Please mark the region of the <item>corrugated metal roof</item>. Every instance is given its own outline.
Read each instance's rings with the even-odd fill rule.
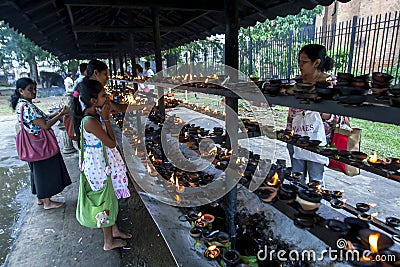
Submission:
[[[13,1],[1,1],[0,6],[0,19],[4,20],[17,30],[23,33],[30,39],[43,48],[51,52],[62,60],[74,58],[107,58],[112,52],[119,53],[129,53],[132,49],[132,38],[135,44],[135,56],[141,56],[154,53],[152,9],[158,7],[160,16],[161,38],[162,49],[171,48],[218,33],[225,33],[224,0],[199,0],[195,1],[179,0],[172,1],[158,0],[134,1],[122,0],[15,0]],[[297,14],[302,8],[311,9],[318,5],[330,5],[334,0],[239,0],[239,26],[249,26],[261,21],[291,14]]]

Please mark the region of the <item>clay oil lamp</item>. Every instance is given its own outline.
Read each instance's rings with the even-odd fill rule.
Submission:
[[[280,184],[280,180],[277,172],[275,172],[273,176],[269,178],[268,177],[266,182],[267,186],[272,187],[276,187]]]
[[[208,225],[207,221],[202,220],[202,214],[201,212],[198,214],[198,218],[194,221],[194,225],[199,228],[204,228]]]
[[[152,167],[150,167],[150,166],[147,162],[146,167],[147,171],[149,175],[153,177],[157,176],[158,173],[157,170]]]
[[[313,147],[315,147],[320,146],[318,145],[322,142],[319,140],[309,140],[308,142],[308,146]]]
[[[135,151],[135,156],[142,158],[145,157],[146,153],[146,151],[138,151],[138,149],[136,146]]]
[[[225,244],[230,241],[230,238],[228,233],[220,231],[217,235],[217,241],[223,244]]]
[[[300,179],[303,174],[303,172],[294,172],[292,175],[292,177],[296,180]]]
[[[344,222],[349,225],[350,229],[349,234],[349,236],[355,237],[358,236],[358,232],[363,229],[369,229],[369,225],[368,222],[361,220],[357,218],[352,217],[348,217],[344,219]]]
[[[211,247],[210,245],[204,253],[204,256],[209,259],[211,260],[216,259],[219,255],[220,254],[220,250],[216,245],[212,245]]]
[[[347,158],[351,156],[351,155],[350,151],[344,150],[337,150],[336,153],[336,155],[340,157],[344,157]]]
[[[259,187],[257,191],[256,190],[257,194],[263,202],[268,203],[270,202],[276,197],[277,193],[278,190],[274,187]]]
[[[209,230],[204,230],[202,233],[201,237],[206,241],[210,242],[216,240],[218,235],[220,231],[218,230],[213,230],[215,231]]]
[[[368,161],[369,164],[376,166],[382,164],[382,160],[378,159],[377,153],[375,149],[373,155],[370,155],[367,161]]]
[[[390,170],[392,171],[388,171],[388,177],[392,179],[400,180],[400,169],[395,171]]]
[[[296,146],[302,147],[306,147],[309,146],[309,142],[308,140],[303,138],[302,136],[301,138],[297,139],[296,144],[295,142]]]
[[[175,188],[176,192],[180,193],[184,192],[185,188],[185,186],[179,183],[178,176],[173,173],[172,174],[170,180],[171,181],[172,179],[172,183],[176,184],[175,185]],[[174,174],[175,176],[175,182],[174,179]]]
[[[319,148],[319,153],[322,155],[326,156],[330,157],[328,156],[333,156],[336,152],[337,151],[332,149],[326,148],[321,148],[320,150]]]
[[[236,266],[240,260],[240,253],[236,250],[231,249],[223,252],[223,259],[227,266]]]
[[[389,157],[391,158],[385,158],[384,162],[383,162],[386,167],[388,167],[393,170],[396,170],[400,168],[400,159],[398,158],[393,158]]]
[[[347,224],[341,221],[333,219],[329,219],[324,221],[323,226],[327,229],[340,235],[345,235],[349,232],[350,228],[351,227]]]
[[[202,229],[194,227],[195,228],[191,228],[189,232],[189,233],[192,237],[196,238],[200,237],[202,233]]]
[[[360,202],[361,203],[356,203],[356,209],[361,212],[368,212],[370,210],[371,206],[369,204]]]
[[[299,213],[301,214],[295,214],[294,217],[294,225],[302,229],[310,229],[315,226],[316,222],[316,220],[315,216],[311,215],[307,215],[303,214]]]
[[[305,214],[311,214],[315,212],[319,208],[321,204],[320,202],[322,198],[322,196],[314,191],[308,190],[300,190],[296,198],[296,202],[300,205],[299,211]]]
[[[218,161],[217,163],[216,161],[216,166],[217,168],[222,170],[225,169],[226,169],[226,166],[227,168],[229,162],[227,161]]]
[[[359,237],[361,241],[361,244],[367,247],[369,247],[373,255],[370,256],[374,256],[381,253],[379,252],[381,251],[388,250],[390,247],[394,245],[394,243],[392,239],[388,236],[380,232],[369,230],[371,229],[364,229],[359,231]]]
[[[215,146],[214,146],[210,149],[209,147],[205,149],[206,151],[201,151],[201,157],[204,158],[211,158],[216,155],[218,154],[218,148]],[[207,151],[207,149],[208,149],[210,150]]]
[[[194,212],[190,212],[187,216],[190,221],[194,221],[198,219],[199,218],[199,214],[193,211]],[[200,216],[201,218],[201,215]]]
[[[321,187],[321,181],[317,180],[311,180],[307,185],[309,189],[315,190],[319,190]]]
[[[227,148],[224,153],[219,154],[219,157],[218,157],[220,161],[229,161],[232,153],[232,150],[229,151]]]
[[[201,219],[205,221],[209,224],[212,224],[210,223],[214,222],[215,218],[214,215],[210,214],[205,214],[203,215],[202,215]]]
[[[351,158],[353,158],[355,160],[361,161],[366,159],[368,156],[367,154],[359,151],[353,151],[349,152],[351,153]]]
[[[386,224],[392,227],[399,227],[400,225],[400,219],[395,217],[387,217],[386,220]]]
[[[372,214],[363,213],[359,213],[361,214],[357,215],[357,219],[358,218],[361,220],[368,222],[372,220],[374,220],[372,219],[378,215],[378,213],[376,212]]]
[[[280,200],[287,203],[292,203],[296,197],[297,192],[298,190],[296,186],[288,184],[283,184],[278,190],[278,195],[277,193],[279,200]]]
[[[344,198],[344,200],[340,200],[336,198],[332,198],[330,202],[331,206],[336,209],[344,208],[343,207],[346,201]]]

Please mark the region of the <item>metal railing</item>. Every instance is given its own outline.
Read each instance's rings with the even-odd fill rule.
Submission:
[[[352,20],[346,21],[316,29],[314,27],[293,31],[284,36],[276,37],[264,41],[252,40],[239,43],[239,67],[242,72],[258,76],[263,79],[272,78],[287,78],[292,77],[300,73],[297,62],[298,52],[302,46],[311,43],[318,43],[326,46],[329,55],[334,59],[335,65],[332,74],[339,72],[348,72],[357,75],[379,71],[389,73],[395,77],[393,83],[400,83],[400,11],[361,18],[354,16]]]

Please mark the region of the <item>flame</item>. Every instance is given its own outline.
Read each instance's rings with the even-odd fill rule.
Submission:
[[[211,250],[215,250],[217,246],[215,245],[211,245],[213,246],[208,247],[208,250],[213,251]]]
[[[197,216],[201,221],[202,213],[203,212],[199,212],[197,215]]]
[[[376,234],[371,234],[369,235],[369,239],[370,249],[372,253],[377,253],[378,251],[378,240],[380,236],[380,234],[378,233],[374,233]]]
[[[151,168],[147,162],[146,164],[147,171],[150,175],[151,171]]]
[[[291,130],[289,135],[292,136],[294,135],[294,131],[292,130]]]
[[[331,82],[332,80],[333,79],[329,76],[326,78],[326,82]]]
[[[138,148],[136,146],[135,152],[135,156],[139,155],[138,154]]]
[[[184,80],[188,80],[189,74],[185,74],[183,81]]]
[[[239,164],[241,163],[241,159],[239,158],[236,159],[236,164],[240,165]]]
[[[343,199],[342,202],[344,205],[346,203],[347,199]]]
[[[375,149],[374,152],[374,154],[369,157],[368,161],[372,163],[376,163],[378,159],[377,153]]]
[[[175,195],[176,200],[179,204],[181,201],[181,197],[179,195]]]
[[[209,154],[216,154],[218,150],[216,146],[213,147],[213,148],[209,150]]]
[[[206,78],[204,83],[207,84],[209,82],[209,78],[208,77]]]
[[[175,181],[176,191],[179,193],[183,192],[185,188],[183,185],[179,185],[178,176],[175,176]],[[171,179],[173,179],[172,176]]]
[[[371,219],[378,216],[378,214],[380,213],[377,212],[373,213],[369,216],[371,216]]]
[[[193,80],[193,77],[191,73],[189,76],[189,80]]]
[[[272,186],[276,186],[280,180],[279,179],[278,174],[276,171],[273,176],[272,176],[270,181],[267,182],[267,185]]]
[[[218,112],[218,110],[216,108],[213,112],[213,114],[217,114]]]
[[[173,172],[169,180],[171,183],[175,183],[174,174]]]

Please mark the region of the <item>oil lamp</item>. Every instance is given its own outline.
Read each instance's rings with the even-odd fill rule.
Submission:
[[[147,163],[146,164],[147,171],[149,175],[155,177],[153,176],[157,176],[158,172]]]
[[[345,199],[341,200],[337,199],[338,198],[333,198],[330,202],[331,206],[334,208],[338,209],[343,207],[346,201]]]
[[[212,214],[203,214],[205,215],[201,216],[201,219],[205,221],[209,224],[213,222],[214,222],[215,218]]]
[[[373,155],[370,155],[368,159],[368,163],[372,164],[373,165],[378,165],[382,163],[382,160],[378,159],[377,153],[375,149]]]
[[[212,245],[211,247],[210,245],[204,253],[204,256],[209,259],[214,259],[218,257],[220,253],[219,247],[218,249],[216,245]]]

